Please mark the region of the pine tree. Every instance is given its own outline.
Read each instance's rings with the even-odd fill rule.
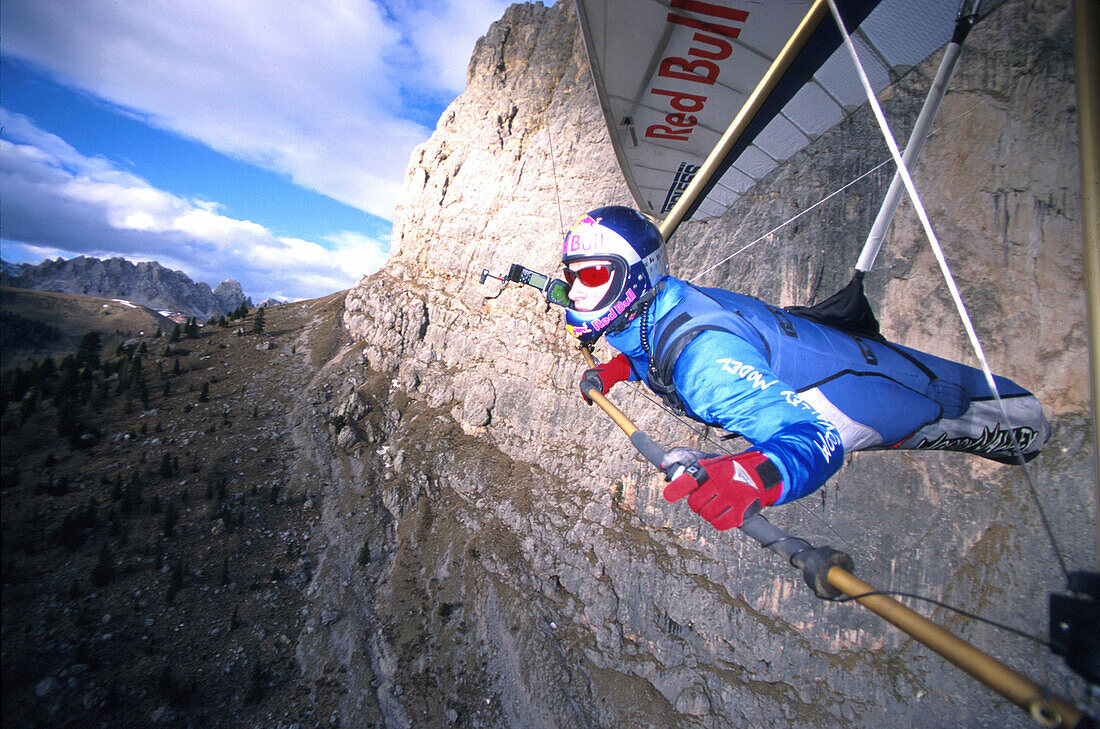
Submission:
[[[20,402],[31,388],[32,383],[32,379],[30,374],[18,367],[4,378],[4,396],[8,402]]]
[[[264,692],[264,683],[266,674],[258,660],[254,665],[250,678],[250,684],[243,700],[245,704],[250,704],[257,703],[263,698]]]
[[[99,367],[100,362],[99,357],[102,344],[102,338],[99,332],[93,331],[85,334],[82,338],[79,345],[76,357],[79,364],[84,367],[90,369],[95,369]]]
[[[53,404],[60,408],[63,403],[70,403],[76,400],[81,390],[79,366],[75,357],[70,355],[63,360],[60,371],[60,377],[53,398]]]
[[[143,410],[147,412],[150,408],[150,399],[148,389],[144,381],[138,381],[138,396],[141,401]]]
[[[20,414],[23,422],[26,422],[29,418],[37,409],[38,401],[37,391],[33,390],[22,401],[20,407]]]
[[[76,433],[79,427],[78,422],[78,410],[75,402],[71,399],[63,399],[57,407],[57,434],[62,437],[68,438]]]
[[[252,329],[253,333],[262,334],[265,329],[265,322],[264,318],[265,310],[262,306],[261,308],[257,309]]]
[[[62,522],[57,533],[57,539],[60,544],[70,551],[74,551],[80,547],[84,541],[83,525],[81,519],[74,511],[70,511],[63,517]]]
[[[167,452],[163,454],[160,465],[160,475],[164,478],[170,478],[173,474],[173,470],[171,457]]]
[[[97,562],[90,573],[89,580],[93,586],[99,588],[103,587],[111,583],[114,578],[114,571],[113,560],[106,542],[102,545]]]
[[[40,381],[49,378],[55,377],[57,374],[57,369],[56,364],[52,357],[48,356],[41,361],[38,370],[38,377]]]
[[[177,559],[171,567],[169,584],[167,594],[167,602],[170,604],[174,602],[175,596],[182,587],[185,567],[181,561]]]
[[[174,533],[174,529],[178,522],[178,510],[174,501],[169,501],[165,511],[163,522],[163,532],[165,537],[172,537]]]
[[[122,498],[120,506],[121,512],[125,515],[132,513],[142,502],[142,486],[140,474],[135,470],[131,475],[122,493]]]

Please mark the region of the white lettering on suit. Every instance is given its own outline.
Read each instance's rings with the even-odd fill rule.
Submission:
[[[834,423],[820,413],[809,403],[792,390],[786,390],[781,393],[789,404],[797,406],[814,413],[817,419],[826,429],[824,433],[817,436],[814,442],[815,446],[820,450],[826,462],[830,462],[832,457],[843,444],[841,436]]]
[[[740,362],[731,358],[721,358],[715,361],[721,365],[724,371],[741,379],[748,381],[754,389],[764,390],[775,384],[778,380],[767,381],[763,375],[751,365]]]

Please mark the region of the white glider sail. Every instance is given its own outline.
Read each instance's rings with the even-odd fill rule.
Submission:
[[[811,0],[575,0],[599,98],[621,169],[640,210],[662,220],[672,209],[812,6]],[[758,112],[723,159],[683,218],[701,220],[720,215],[762,178],[867,101],[832,19],[826,19],[812,34]],[[837,0],[876,92],[887,86],[951,40],[960,0]]]

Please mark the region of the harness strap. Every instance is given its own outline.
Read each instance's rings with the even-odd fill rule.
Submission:
[[[648,361],[646,383],[651,390],[660,396],[665,405],[677,415],[689,414],[676,389],[673,379],[676,362],[683,351],[698,335],[707,330],[723,331],[730,332],[728,328],[703,322],[688,327],[692,320],[706,317],[694,317],[685,311],[675,315],[665,325],[663,322],[667,315],[658,323],[658,333],[655,356],[649,337],[649,308],[648,303],[641,312],[641,342]]]

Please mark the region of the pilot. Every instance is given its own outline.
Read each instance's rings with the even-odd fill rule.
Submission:
[[[1050,434],[1038,398],[1006,378],[995,377],[1000,403],[994,398],[982,371],[885,341],[855,279],[862,317],[839,317],[821,309],[784,310],[745,295],[715,288],[702,288],[669,276],[664,241],[659,229],[640,212],[620,205],[596,209],[581,217],[565,235],[562,257],[569,301],[565,316],[568,331],[587,347],[603,336],[620,354],[583,374],[582,392],[595,387],[605,395],[616,382],[641,379],[676,412],[742,436],[753,445],[738,455],[710,455],[674,448],[661,466],[673,476],[663,495],[671,502],[687,496],[689,506],[719,530],[737,527],[757,508],[789,502],[814,492],[841,467],[845,452],[873,449],[932,449],[964,451],[1005,463],[1022,463],[1036,456]]]

